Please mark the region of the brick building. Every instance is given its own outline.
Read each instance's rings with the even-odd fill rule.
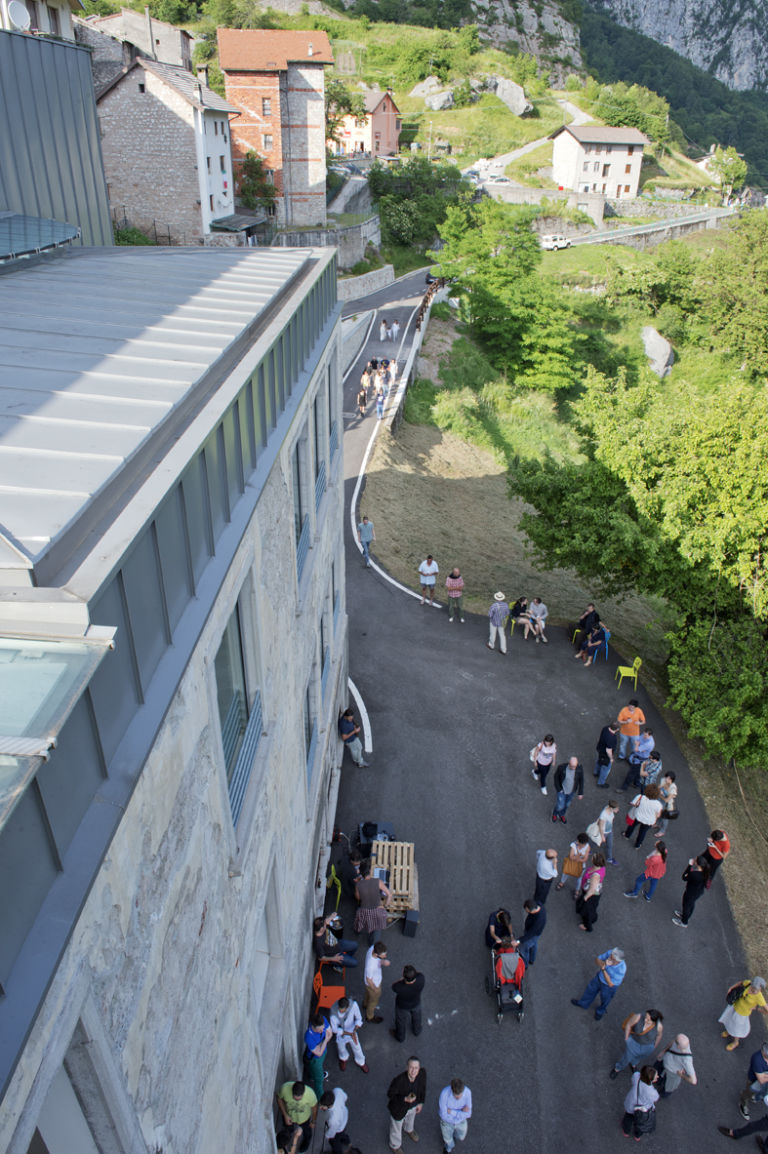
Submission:
[[[219,64],[224,74],[226,99],[242,113],[232,127],[234,165],[251,150],[262,157],[273,178],[277,194],[276,209],[277,223],[287,227],[324,225],[326,220],[325,101],[324,68],[334,62],[327,33],[315,31],[236,30],[219,28],[218,33]]]
[[[201,243],[211,232],[211,221],[234,213],[234,199],[229,117],[238,111],[184,68],[139,58],[101,91],[96,103],[102,130],[102,150],[111,208],[119,224],[124,220],[151,235],[155,227],[175,243]]]
[[[366,116],[360,119],[350,115],[343,118],[337,134],[338,140],[328,142],[329,147],[338,155],[350,155],[362,153],[385,156],[397,155],[399,148],[399,138],[402,125],[400,114],[390,91],[375,90],[364,93],[364,101]]]

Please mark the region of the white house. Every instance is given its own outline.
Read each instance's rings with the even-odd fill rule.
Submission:
[[[0,469],[6,482],[0,518],[0,872],[0,1149],[6,1154],[158,1154],[265,1154],[274,1150],[272,1115],[275,1084],[299,1074],[312,975],[311,924],[330,846],[340,772],[337,717],[347,693],[343,520],[342,401],[335,249],[203,249],[80,249],[4,268],[0,283]]]
[[[650,143],[646,136],[635,128],[585,125],[581,126],[563,126],[550,136],[553,141],[552,176],[560,189],[582,193],[599,193],[612,200],[637,197],[644,147]]]

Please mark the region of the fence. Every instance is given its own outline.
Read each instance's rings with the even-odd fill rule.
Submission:
[[[425,335],[432,305],[439,294],[443,300],[448,294],[445,280],[440,280],[432,283],[427,290],[416,314],[414,339],[404,366],[401,372],[397,391],[385,414],[385,420],[390,433],[394,434],[402,421],[406,394],[413,377],[416,363]]]

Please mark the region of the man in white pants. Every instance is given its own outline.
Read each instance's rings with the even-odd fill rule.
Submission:
[[[364,1053],[359,1041],[358,1032],[362,1025],[362,1017],[360,1009],[356,1001],[343,997],[336,1002],[331,1011],[330,1018],[330,1024],[336,1040],[339,1060],[339,1066],[342,1071],[346,1068],[350,1049],[356,1063],[365,1074],[369,1072]]]
[[[489,621],[489,639],[486,646],[490,649],[494,650],[497,634],[499,639],[500,652],[505,655],[507,651],[506,638],[506,623],[509,616],[509,606],[505,599],[505,594],[500,591],[494,594],[494,602],[491,606],[488,613]]]

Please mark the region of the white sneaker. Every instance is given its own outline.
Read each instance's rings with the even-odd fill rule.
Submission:
[[[462,616],[460,619],[461,624],[465,622],[465,620]]]
[[[453,623],[453,617],[449,617],[448,620],[449,623]]]
[[[534,780],[537,780],[537,774],[535,770],[531,770],[531,774]]]
[[[544,796],[547,796],[547,792],[548,792],[546,787],[542,787],[541,790],[541,791]]]

